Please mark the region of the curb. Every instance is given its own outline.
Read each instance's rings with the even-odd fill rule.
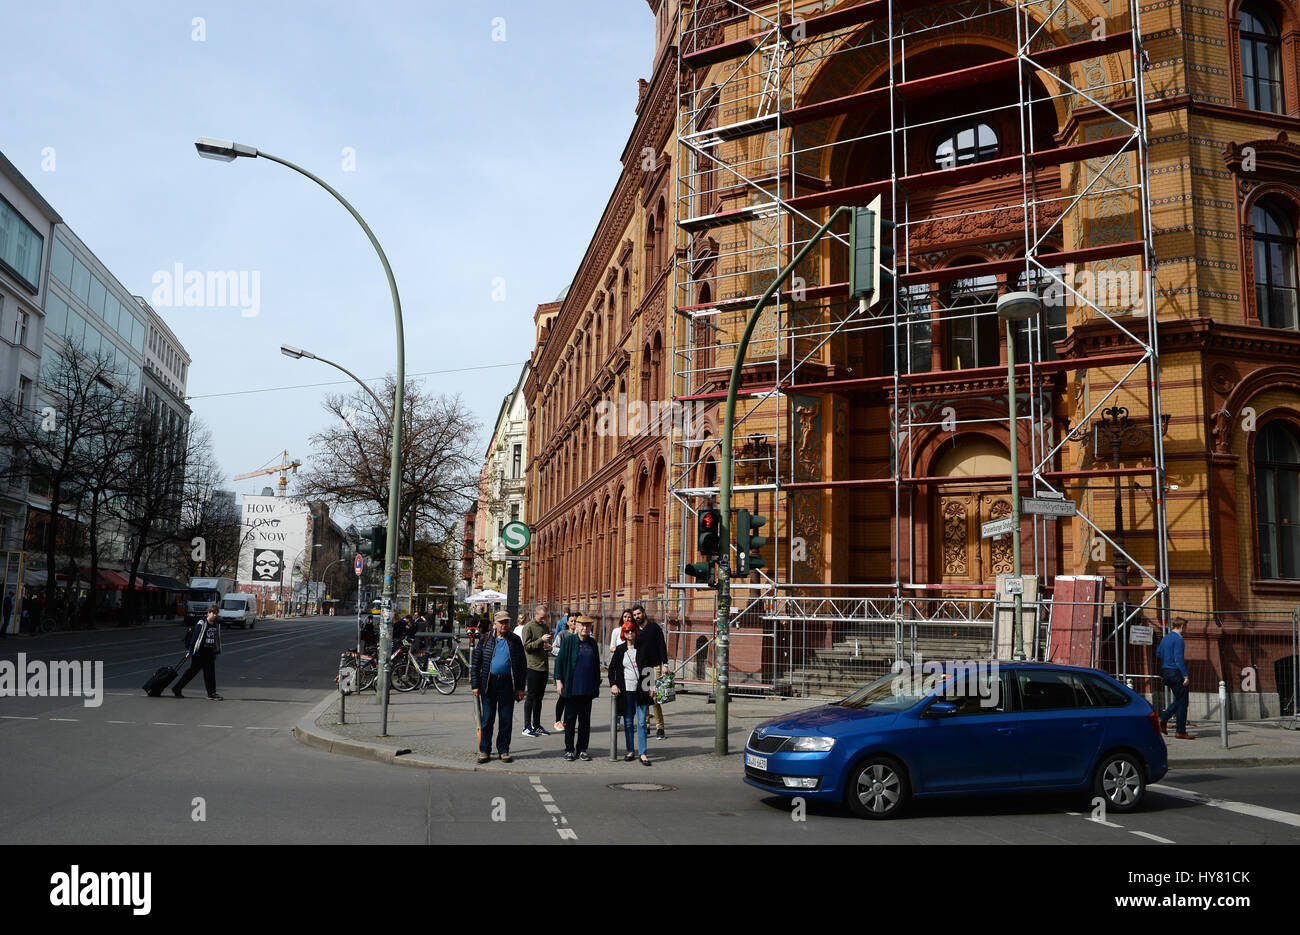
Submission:
[[[1169,761],[1169,770],[1183,769],[1223,768],[1242,767],[1277,766],[1291,766],[1300,765],[1300,756],[1279,756],[1277,757],[1252,757],[1246,758],[1210,757]]]

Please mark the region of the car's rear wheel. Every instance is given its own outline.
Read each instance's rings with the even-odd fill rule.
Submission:
[[[884,756],[873,756],[861,762],[851,771],[846,790],[846,800],[851,812],[860,817],[874,819],[889,819],[898,816],[909,796],[908,780],[900,764],[892,758]]]
[[[1123,812],[1134,810],[1140,805],[1144,797],[1146,785],[1144,768],[1140,760],[1133,753],[1117,752],[1108,756],[1101,762],[1096,770],[1093,787],[1094,795],[1103,798],[1108,810]]]

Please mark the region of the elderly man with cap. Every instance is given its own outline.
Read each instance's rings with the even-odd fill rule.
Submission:
[[[496,745],[500,760],[509,764],[513,760],[509,752],[514,703],[524,699],[526,680],[526,657],[522,642],[510,630],[510,615],[503,611],[495,614],[493,630],[478,641],[473,654],[470,670],[471,691],[481,702],[481,733],[478,763],[487,763],[491,758],[493,726],[499,714],[499,722]]]

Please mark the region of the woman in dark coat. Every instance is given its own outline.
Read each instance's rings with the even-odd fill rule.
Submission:
[[[639,666],[637,645],[639,633],[634,625],[626,624],[622,629],[623,642],[613,654],[608,669],[608,676],[612,693],[623,698],[623,721],[627,751],[625,761],[633,760],[633,722],[636,729],[636,750],[643,765],[651,765],[647,752],[647,714],[652,698],[647,689],[653,684],[654,676],[653,666]]]
[[[555,663],[553,676],[560,696],[564,701],[565,760],[576,759],[588,761],[592,758],[587,753],[590,734],[591,712],[592,702],[599,692],[600,672],[600,647],[591,635],[594,622],[591,617],[581,616],[576,619],[576,636],[568,636],[564,639]]]

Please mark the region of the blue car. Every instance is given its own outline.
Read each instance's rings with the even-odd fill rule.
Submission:
[[[1077,789],[1104,798],[1107,809],[1123,813],[1141,805],[1147,784],[1158,781],[1167,773],[1167,752],[1159,721],[1149,702],[1110,676],[1096,670],[1045,663],[980,661],[927,663],[884,676],[838,702],[768,720],[751,732],[745,747],[745,783],[769,793],[845,804],[859,817],[892,819],[912,797]]]

